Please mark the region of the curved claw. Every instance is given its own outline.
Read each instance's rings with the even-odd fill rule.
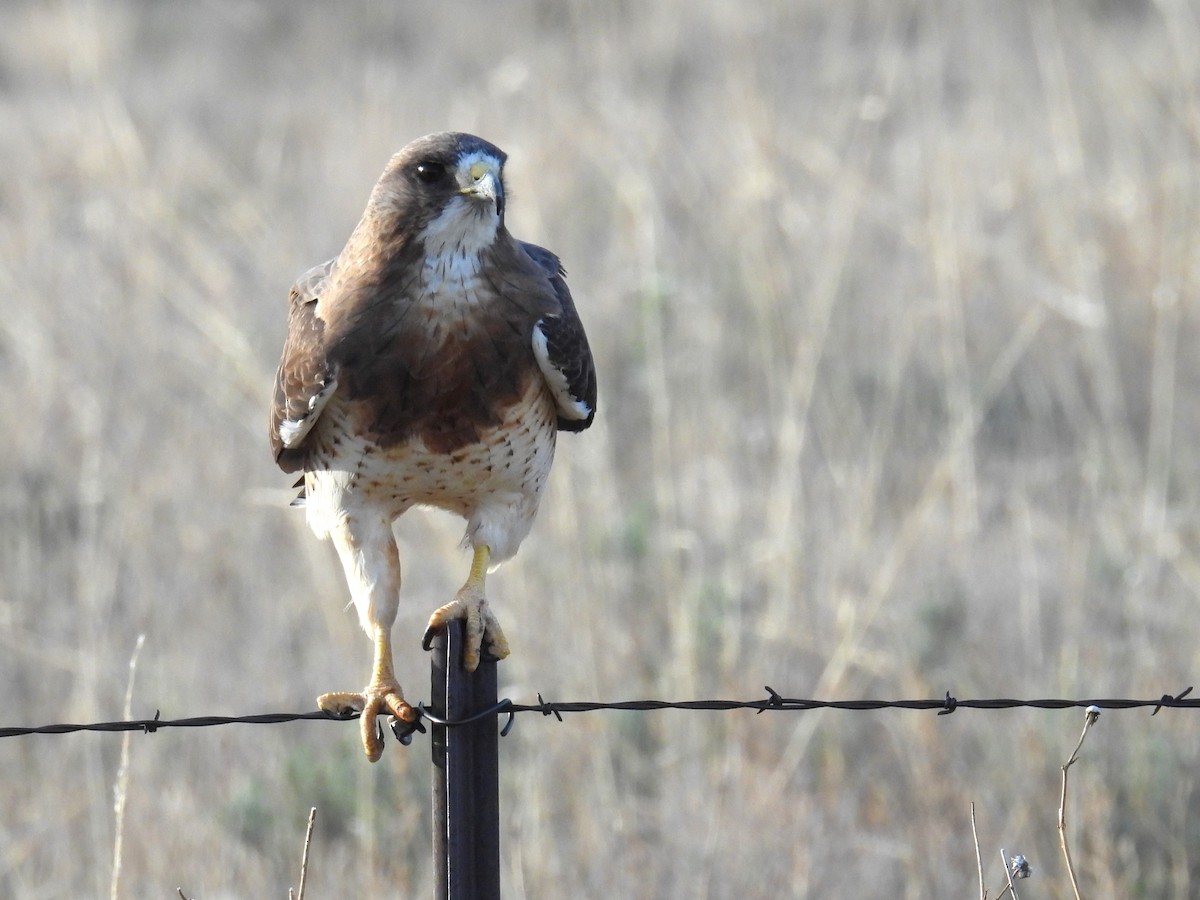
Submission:
[[[469,586],[463,588],[453,600],[438,609],[431,615],[422,643],[424,649],[429,650],[434,636],[443,631],[452,619],[462,619],[465,624],[465,638],[462,662],[464,669],[469,672],[474,672],[478,666],[485,638],[487,650],[495,659],[504,659],[510,654],[509,646],[498,620],[480,591]]]
[[[362,693],[348,692],[332,692],[320,696],[317,701],[319,708],[339,716],[351,711],[360,713],[360,729],[365,755],[370,762],[376,762],[381,758],[383,750],[382,730],[377,722],[380,715],[389,715],[406,722],[412,722],[419,718],[419,712],[404,700],[400,687],[395,681],[371,684]]]
[[[422,640],[422,648],[427,651],[431,650],[433,640],[439,632],[445,629],[445,623],[440,623],[438,627],[434,626],[431,621],[424,632]]]

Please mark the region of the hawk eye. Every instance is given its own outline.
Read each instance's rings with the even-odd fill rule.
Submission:
[[[417,179],[425,183],[432,184],[442,180],[446,173],[446,167],[440,163],[432,161],[424,161],[417,164],[414,169]]]

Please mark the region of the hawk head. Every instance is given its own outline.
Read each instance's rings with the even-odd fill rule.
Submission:
[[[503,225],[505,198],[503,171],[506,154],[491,143],[470,134],[443,131],[417,139],[393,156],[372,195],[368,210],[382,223],[390,223],[401,233],[419,238],[424,244],[427,257],[441,256],[447,253],[476,253],[490,245]]]

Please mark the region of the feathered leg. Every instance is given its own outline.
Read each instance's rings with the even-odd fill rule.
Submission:
[[[372,762],[379,760],[383,750],[377,721],[380,714],[389,714],[405,721],[414,721],[418,714],[405,700],[394,674],[391,632],[397,609],[401,577],[398,554],[390,523],[383,520],[364,524],[347,516],[342,525],[332,533],[363,628],[373,640],[374,650],[371,679],[363,692],[335,692],[322,695],[317,701],[321,709],[339,714],[352,709],[360,712],[360,728],[366,757]]]

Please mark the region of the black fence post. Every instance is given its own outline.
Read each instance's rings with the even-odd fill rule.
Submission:
[[[498,733],[496,716],[486,716],[474,723],[451,727],[432,724],[433,782],[433,846],[435,877],[436,900],[500,900],[498,761]],[[475,673],[468,673],[462,668],[463,624],[454,619],[444,633],[436,636],[432,642],[431,703],[434,715],[455,722],[497,705],[496,661],[485,653]]]

